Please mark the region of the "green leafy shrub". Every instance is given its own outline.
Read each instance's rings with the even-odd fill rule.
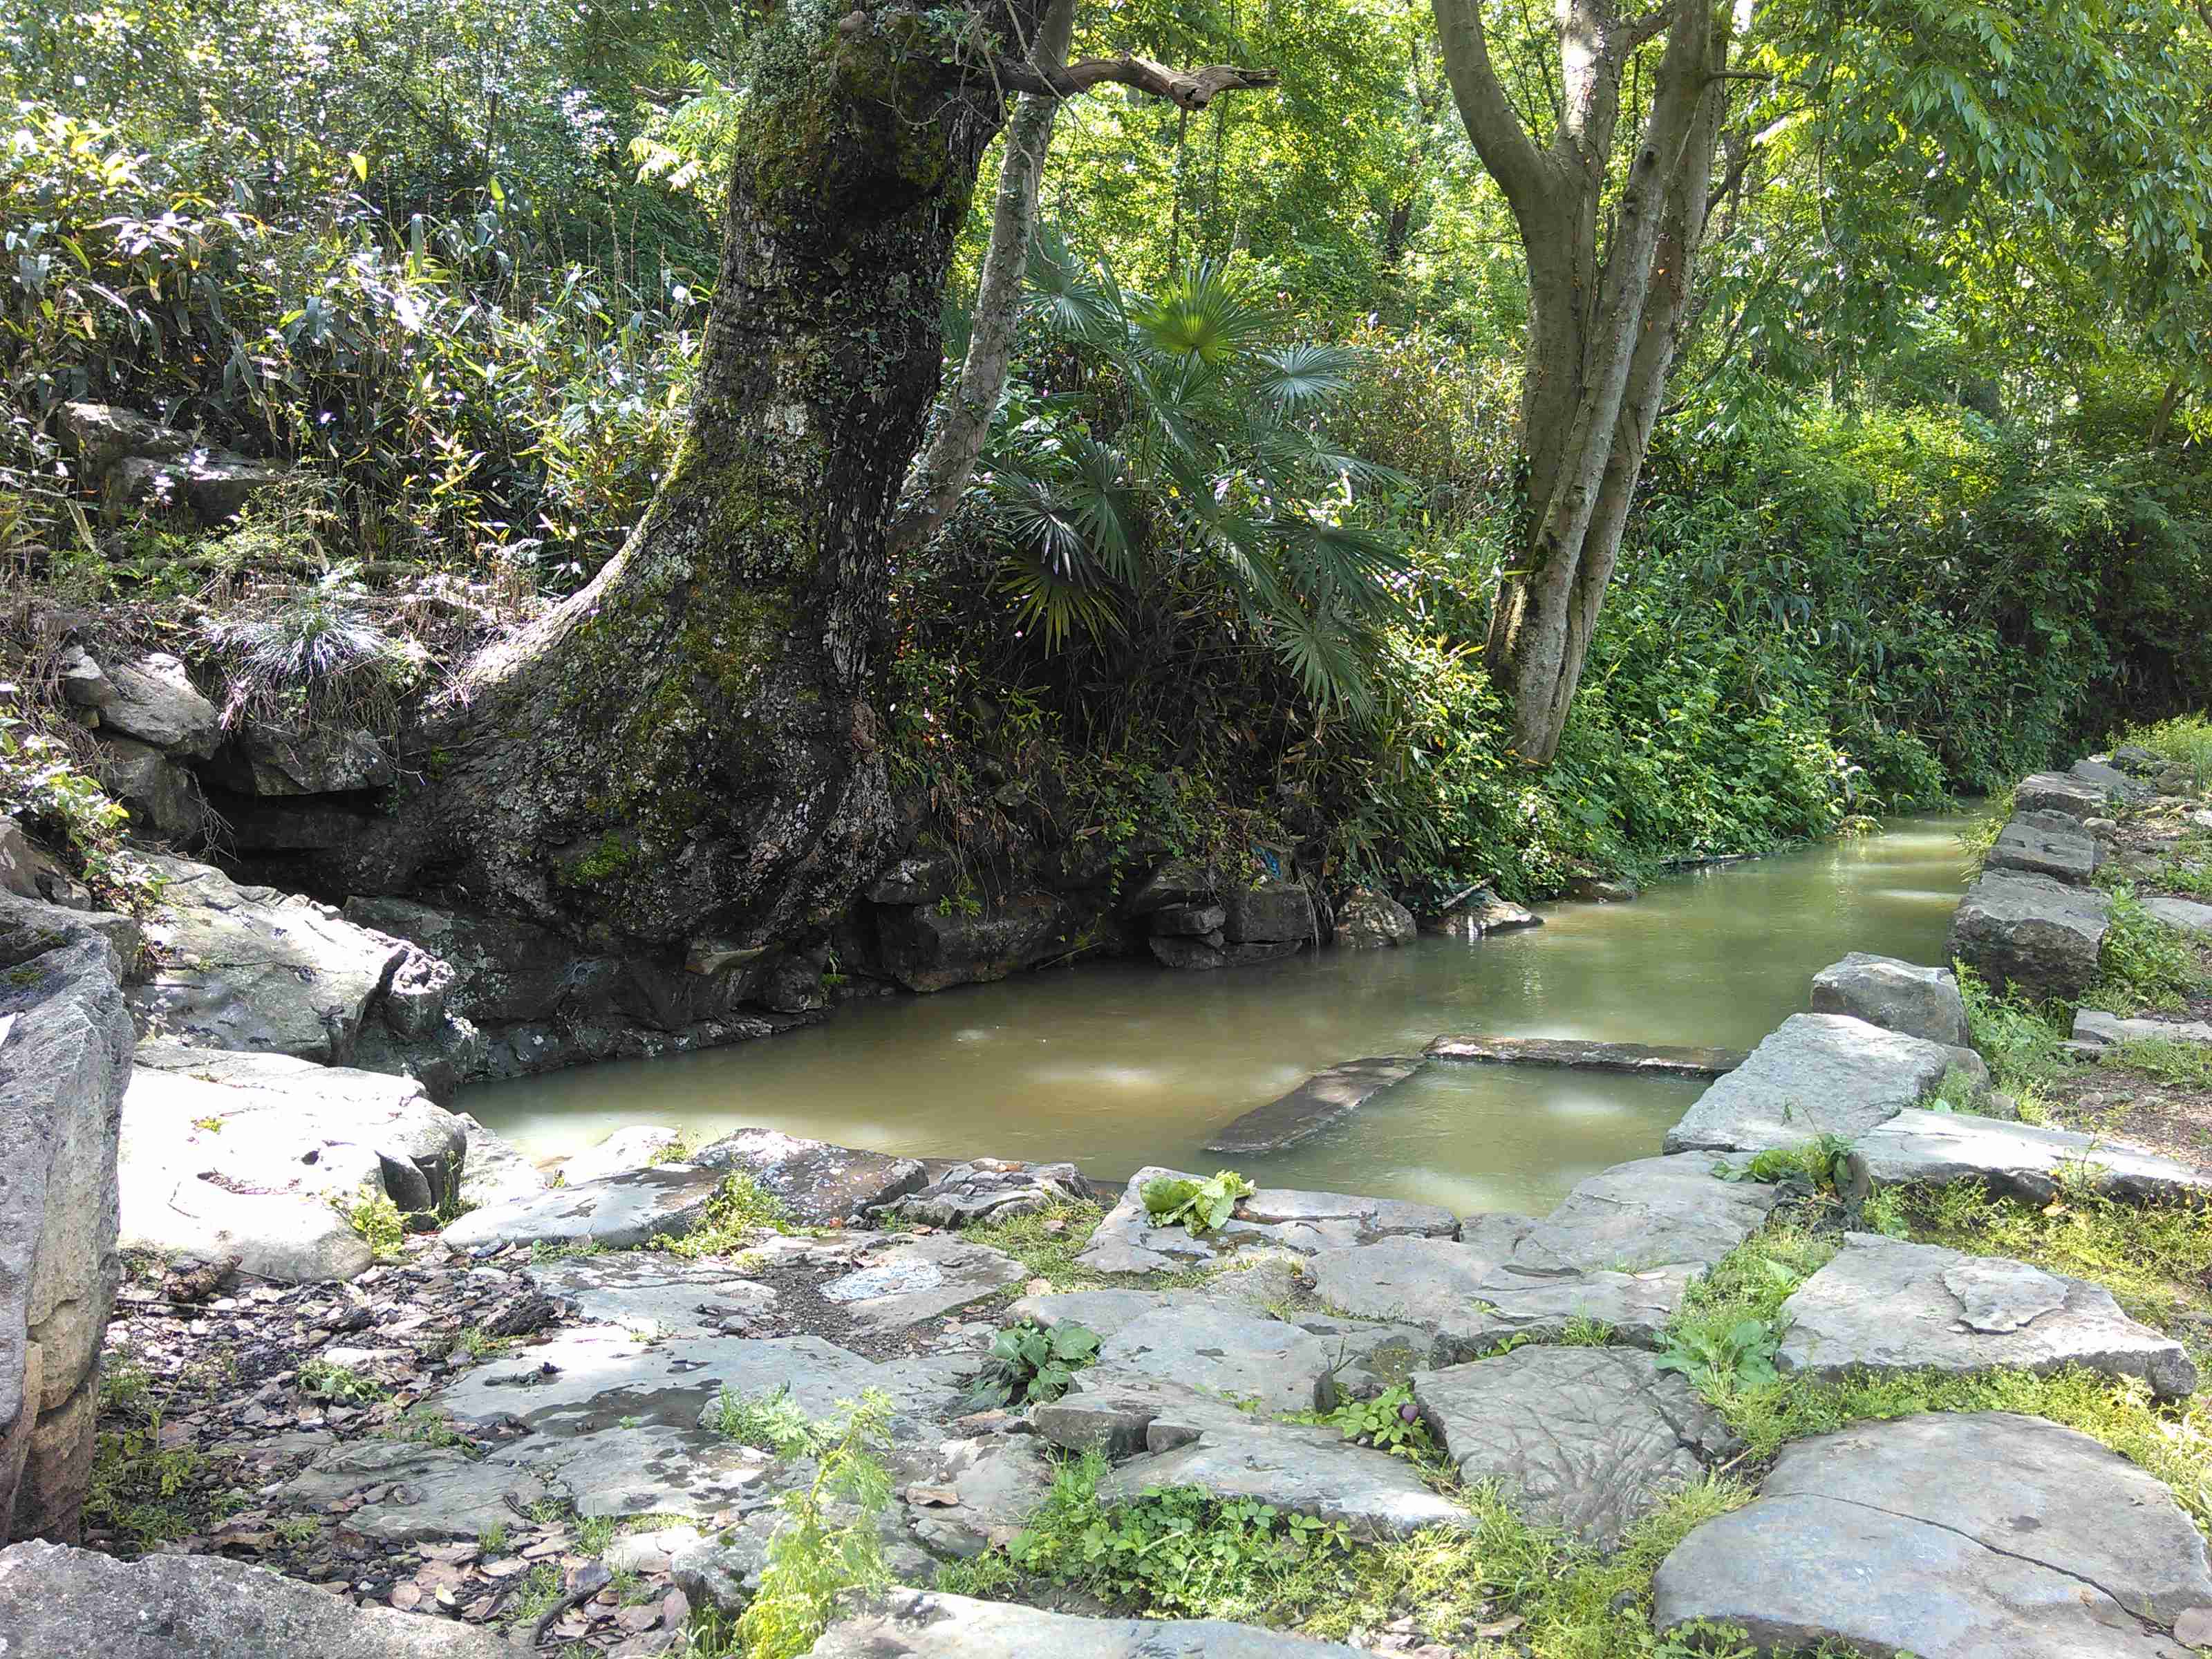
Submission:
[[[388,1391],[380,1384],[351,1369],[319,1357],[299,1368],[298,1386],[303,1394],[331,1402],[347,1405],[368,1403],[386,1397]]]
[[[1345,1401],[1323,1416],[1322,1421],[1341,1431],[1345,1439],[1419,1462],[1437,1456],[1439,1449],[1415,1405],[1409,1385],[1399,1384],[1370,1399]]]
[[[688,1261],[742,1252],[762,1231],[780,1231],[786,1225],[787,1212],[782,1201],[747,1173],[739,1171],[726,1176],[708,1203],[700,1223],[692,1231],[680,1237],[656,1234],[650,1246]]]
[[[1796,1176],[1809,1180],[1817,1190],[1833,1194],[1845,1183],[1851,1152],[1851,1143],[1844,1137],[1824,1133],[1814,1140],[1797,1147],[1769,1149],[1753,1154],[1741,1165],[1722,1165],[1717,1171],[1724,1180],[1771,1184]]]
[[[1094,1361],[1102,1340],[1097,1333],[1073,1321],[1063,1322],[1048,1330],[1029,1320],[996,1333],[982,1370],[967,1398],[970,1409],[988,1409],[1049,1402],[1060,1399],[1070,1387],[1074,1372]]]
[[[372,1183],[365,1183],[350,1197],[332,1197],[332,1206],[356,1234],[368,1243],[377,1260],[387,1260],[399,1254],[405,1237],[405,1218],[388,1194]]]
[[[1145,1183],[1139,1193],[1152,1224],[1162,1227],[1182,1224],[1195,1237],[1217,1232],[1232,1218],[1237,1201],[1256,1190],[1253,1183],[1236,1170],[1224,1170],[1204,1181],[1179,1177],[1158,1176]]]
[[[767,1395],[738,1396],[725,1388],[718,1397],[713,1426],[725,1439],[790,1458],[811,1455],[817,1449],[818,1436],[815,1422],[790,1398],[787,1387]]]
[[[151,867],[128,850],[125,839],[130,815],[82,766],[66,741],[24,711],[18,686],[0,683],[0,814],[18,818],[33,835],[63,850],[103,908],[143,915],[158,901],[161,884]]]
[[[871,1389],[838,1419],[816,1427],[811,1437],[818,1468],[811,1482],[782,1493],[776,1501],[781,1517],[768,1544],[759,1589],[738,1620],[737,1633],[747,1659],[794,1659],[809,1650],[828,1625],[843,1595],[880,1589],[890,1582],[878,1528],[892,1496],[891,1479],[881,1457],[889,1446],[890,1400]]]
[[[1709,1392],[1724,1393],[1773,1382],[1778,1375],[1773,1362],[1780,1345],[1780,1332],[1765,1321],[1747,1317],[1723,1329],[1692,1325],[1668,1331],[1656,1368],[1679,1372]]]
[[[2100,980],[2084,998],[2084,1005],[2125,1016],[2146,1010],[2176,1011],[2191,997],[2212,988],[2212,979],[2189,935],[2159,921],[2140,902],[2130,888],[2114,890],[2108,928],[2100,953]]]

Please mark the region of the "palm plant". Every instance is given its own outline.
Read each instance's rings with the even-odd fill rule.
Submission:
[[[1358,486],[1396,480],[1397,475],[1330,445],[1317,418],[1348,385],[1357,354],[1334,344],[1275,343],[1278,322],[1225,264],[1201,263],[1154,296],[1124,289],[1109,265],[1080,261],[1055,233],[1041,226],[1031,247],[1030,306],[1043,330],[1084,362],[1094,395],[1046,397],[1001,428],[987,463],[988,494],[1012,548],[1004,580],[1024,627],[1038,627],[1055,650],[1076,633],[1100,644],[1122,628],[1131,599],[1152,579],[1178,565],[1215,582],[1254,635],[1280,658],[1313,702],[1359,708],[1371,701],[1367,671],[1377,629],[1401,609],[1399,539],[1363,523]]]

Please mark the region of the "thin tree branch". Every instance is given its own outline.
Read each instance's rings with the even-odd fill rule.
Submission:
[[[1043,70],[1004,58],[994,58],[991,70],[998,84],[1006,91],[1065,99],[1084,94],[1101,85],[1121,84],[1170,101],[1187,110],[1203,110],[1221,93],[1271,88],[1279,83],[1279,72],[1273,69],[1215,65],[1181,70],[1146,58],[1127,56],[1111,59],[1088,59],[1058,69]]]
[[[1546,164],[1506,96],[1492,65],[1479,0],[1432,0],[1449,81],[1462,118],[1481,159],[1522,220],[1540,208],[1550,191]]]

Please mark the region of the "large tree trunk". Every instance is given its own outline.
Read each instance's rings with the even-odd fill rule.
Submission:
[[[966,489],[986,443],[1011,365],[1030,245],[1050,139],[1063,99],[1054,94],[1031,94],[1022,96],[1007,126],[991,234],[980,274],[969,345],[955,387],[939,410],[928,444],[911,471],[889,535],[893,556],[931,542]],[[1030,60],[1042,70],[1058,68],[1066,56],[1073,30],[1075,0],[1050,0]]]
[[[888,854],[894,823],[870,682],[888,617],[887,523],[941,373],[940,307],[952,244],[1010,90],[1066,97],[1110,82],[1199,108],[1223,91],[1273,84],[1273,72],[1215,66],[1185,72],[1133,57],[1041,70],[1024,61],[1048,0],[1000,0],[979,9],[960,64],[945,63],[941,18],[907,0],[856,0],[833,22],[818,9],[786,9],[759,43],[728,193],[724,252],[687,438],[643,523],[595,580],[537,625],[471,664],[447,715],[418,746],[422,782],[355,855],[351,891],[414,891],[545,923],[596,946],[679,953],[703,972],[750,961],[833,921]]]
[[[861,0],[832,26],[780,21],[756,76],[729,190],[725,246],[689,435],[644,522],[596,580],[528,632],[471,665],[453,719],[430,737],[429,783],[403,811],[410,884],[550,923],[584,939],[657,945],[690,940],[695,952],[726,961],[829,921],[886,849],[893,822],[868,680],[886,617],[885,522],[940,374],[939,305],[953,240],[1004,106],[988,74],[961,76],[915,57],[919,18],[887,0]],[[999,26],[1033,31],[1042,0],[1015,0],[1024,17],[994,11]]]
[[[1492,68],[1478,0],[1434,0],[1449,76],[1472,139],[1515,213],[1530,272],[1531,312],[1521,416],[1527,507],[1517,558],[1504,574],[1485,648],[1489,672],[1512,705],[1514,751],[1532,764],[1555,756],[1601,606],[1685,317],[1723,107],[1718,87],[1729,40],[1709,0],[1677,0],[1632,22],[1608,0],[1567,0],[1562,8],[1559,131],[1540,150],[1521,125]],[[1636,51],[1663,29],[1667,39],[1647,118],[1627,148],[1601,258],[1601,212],[1612,179],[1622,75]]]

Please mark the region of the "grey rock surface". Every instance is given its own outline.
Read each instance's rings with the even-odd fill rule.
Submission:
[[[1741,1152],[1799,1146],[1828,1133],[1852,1139],[1913,1104],[1940,1082],[1954,1058],[1942,1046],[1836,1013],[1794,1014],[1759,1044],[1744,1065],[1711,1085],[1664,1139],[1667,1152],[1716,1151]]]
[[[556,1167],[564,1185],[577,1185],[659,1164],[686,1161],[669,1155],[681,1150],[684,1138],[678,1130],[659,1125],[634,1125],[617,1129],[600,1140],[562,1161]]]
[[[1176,1303],[1139,1316],[1123,1324],[1103,1343],[1096,1362],[1103,1368],[1157,1376],[1235,1402],[1256,1402],[1261,1410],[1274,1413],[1330,1409],[1336,1401],[1333,1377],[1337,1358],[1325,1342],[1291,1324],[1199,1303]]]
[[[978,912],[943,912],[933,906],[888,908],[878,913],[878,932],[881,959],[890,975],[910,990],[930,993],[956,985],[1000,980],[1061,951],[1068,913],[1063,902],[1052,893],[1029,890],[992,898]]]
[[[1984,867],[2042,875],[2074,886],[2086,883],[2101,861],[2098,842],[2079,819],[2048,812],[2018,813],[2001,829],[1984,860]]]
[[[2197,1044],[2212,1044],[2212,1022],[2149,1018],[2125,1018],[2100,1011],[2085,1008],[2076,1011],[2070,1034],[2074,1042],[2107,1046],[2131,1041],[2154,1040]]]
[[[1304,887],[1288,881],[1272,881],[1253,889],[1225,892],[1220,899],[1226,915],[1221,930],[1230,945],[1282,943],[1297,944],[1316,940],[1318,926],[1310,896]]]
[[[447,1225],[441,1235],[448,1246],[460,1251],[486,1245],[596,1243],[611,1250],[646,1246],[660,1235],[682,1238],[700,1224],[723,1179],[721,1172],[682,1164],[640,1169],[601,1181],[551,1188],[469,1212]]]
[[[1525,1519],[1565,1529],[1601,1550],[1616,1548],[1627,1530],[1668,1497],[1699,1479],[1710,1464],[1735,1449],[1726,1426],[1681,1376],[1659,1370],[1650,1354],[1615,1347],[1528,1346],[1488,1359],[1417,1374],[1412,1381],[1416,1405],[1467,1485],[1495,1480],[1503,1496]]]
[[[554,1494],[535,1474],[495,1457],[477,1460],[455,1447],[368,1438],[339,1445],[319,1456],[270,1495],[275,1505],[314,1512],[359,1493],[374,1497],[344,1517],[343,1527],[361,1539],[392,1546],[476,1536],[495,1525],[512,1526],[516,1519],[507,1498],[526,1506]]]
[[[1572,1273],[1610,1269],[1633,1273],[1670,1265],[1708,1268],[1764,1224],[1778,1196],[1774,1188],[1721,1177],[1731,1160],[1710,1152],[1689,1152],[1638,1160],[1613,1167],[1577,1184],[1562,1203],[1517,1240],[1509,1263],[1523,1274]]]
[[[394,781],[398,774],[383,741],[369,732],[324,723],[294,731],[260,721],[247,721],[234,740],[236,762],[226,773],[226,780],[246,793],[275,798],[382,788]]]
[[[2081,1181],[2112,1197],[2135,1200],[2167,1200],[2212,1194],[2212,1174],[2119,1139],[1966,1114],[1908,1109],[1854,1142],[1853,1156],[1876,1183],[1940,1186],[1970,1177],[2039,1204],[2057,1195],[2062,1178]]]
[[[1100,1224],[1078,1261],[1097,1272],[1139,1273],[1175,1270],[1226,1260],[1239,1251],[1261,1247],[1287,1250],[1301,1255],[1395,1236],[1452,1237],[1459,1229],[1456,1217],[1437,1206],[1399,1200],[1282,1188],[1261,1188],[1239,1202],[1233,1218],[1217,1233],[1197,1238],[1180,1225],[1164,1228],[1152,1225],[1140,1195],[1144,1184],[1157,1177],[1205,1178],[1181,1171],[1148,1165],[1132,1176],[1118,1201]]]
[[[470,1205],[479,1207],[500,1205],[544,1191],[549,1179],[518,1148],[495,1134],[467,1112],[453,1115],[463,1128],[466,1147],[462,1175],[462,1195]]]
[[[110,738],[100,744],[95,771],[101,786],[130,811],[141,834],[185,843],[200,836],[206,826],[207,809],[198,785],[187,769],[150,744],[125,738]]]
[[[2110,763],[2094,758],[2086,758],[2072,763],[2068,775],[2101,792],[2108,801],[2116,799],[2125,804],[2138,805],[2155,798],[2156,789]]]
[[[2142,900],[2143,908],[2159,922],[2188,934],[2201,936],[2212,935],[2212,905],[2171,896],[2154,895]]]
[[[133,1032],[118,983],[121,963],[106,936],[76,921],[56,923],[44,948],[0,954],[0,1540],[35,1534],[76,1539],[94,1462],[96,1375],[102,1338],[118,1280],[118,1213],[115,1189],[124,1098],[131,1073]]]
[[[1348,1442],[1335,1430],[1248,1419],[1240,1425],[1208,1428],[1186,1444],[1133,1459],[1117,1467],[1098,1488],[1099,1502],[1109,1508],[1136,1501],[1152,1491],[1194,1486],[1218,1499],[1251,1498],[1286,1512],[1342,1524],[1356,1540],[1374,1541],[1402,1537],[1431,1527],[1469,1527],[1472,1519],[1462,1507],[1433,1491],[1407,1460]]]
[[[543,1480],[562,1491],[582,1516],[669,1514],[705,1520],[732,1509],[764,1504],[775,1490],[775,1458],[757,1448],[734,1443],[708,1429],[641,1423],[574,1436],[533,1435],[485,1459]]]
[[[1645,1044],[1572,1039],[1446,1035],[1433,1039],[1424,1052],[1429,1059],[1477,1063],[1521,1064],[1615,1071],[1649,1075],[1711,1079],[1734,1070],[1747,1057],[1742,1051],[1702,1046]]]
[[[23,1543],[0,1553],[0,1650],[14,1659],[72,1659],[94,1650],[104,1659],[514,1659],[515,1650],[501,1635],[452,1620],[377,1608],[359,1608],[319,1588],[257,1567],[213,1555],[150,1554],[130,1564],[95,1552],[45,1543]]]
[[[1359,1109],[1374,1096],[1410,1078],[1421,1064],[1418,1059],[1395,1055],[1352,1060],[1324,1070],[1274,1101],[1245,1113],[1218,1131],[1206,1143],[1206,1151],[1231,1154],[1279,1150],[1301,1142]]]
[[[834,1625],[811,1650],[811,1659],[1353,1659],[1358,1650],[1221,1621],[1093,1619],[1053,1613],[1010,1603],[975,1601],[928,1591],[900,1589],[889,1592],[878,1607]]]
[[[1855,952],[1815,975],[1811,985],[1811,1008],[1815,1012],[1847,1015],[1893,1031],[1952,1047],[1965,1047],[1972,1043],[1966,1011],[1954,974],[1947,969],[1922,966],[1891,957]]]
[[[1334,941],[1340,949],[1369,949],[1391,947],[1410,943],[1418,937],[1419,927],[1411,911],[1388,895],[1362,887],[1349,894],[1337,913]]]
[[[222,735],[221,712],[193,687],[181,659],[168,653],[150,653],[131,660],[118,660],[105,665],[114,694],[101,708],[101,726],[166,752],[205,758],[214,754]]]
[[[1072,1163],[1032,1164],[979,1158],[954,1166],[915,1192],[886,1201],[887,1212],[907,1223],[943,1227],[965,1225],[989,1220],[1004,1220],[1038,1213],[1058,1205],[1089,1200],[1091,1186]]]
[[[1858,1368],[1878,1372],[1926,1369],[1963,1376],[2010,1367],[2044,1376],[2069,1366],[2143,1380],[2164,1399],[2185,1398],[2196,1388],[2197,1370],[2180,1344],[2126,1316],[2104,1288],[2002,1258],[1972,1256],[1938,1246],[1907,1243],[1868,1234],[1850,1234],[1836,1258],[1809,1278],[1783,1305],[1788,1324],[1776,1362],[1779,1368],[1831,1379]]]
[[[927,1170],[918,1160],[841,1146],[763,1128],[745,1128],[720,1139],[698,1152],[691,1161],[703,1170],[746,1173],[783,1203],[792,1220],[811,1225],[841,1223],[862,1214],[869,1208],[918,1190],[927,1182]]]
[[[2014,811],[2053,812],[2078,819],[2106,816],[2110,804],[2107,792],[2091,782],[2065,773],[2040,773],[2022,779],[2014,788]]]
[[[1996,990],[2018,989],[2033,999],[2078,998],[2099,976],[2100,948],[2109,924],[2110,896],[2101,892],[2069,886],[2046,877],[1993,869],[1978,878],[1954,914],[1945,949],[1947,957],[1965,962]]]
[[[2203,1539],[2159,1481],[2086,1436],[2039,1419],[2005,1413],[1938,1413],[1862,1425],[1785,1446],[1754,1504],[1699,1526],[1666,1559],[1655,1578],[1654,1626],[1662,1633],[1699,1620],[1745,1626],[1761,1655],[1798,1652],[1829,1640],[1874,1655],[1916,1654],[1925,1659],[2185,1659],[2171,1630],[2191,1609],[2212,1605],[2212,1577]]]
[[[990,1297],[1029,1277],[1026,1269],[1010,1255],[946,1232],[912,1239],[894,1234],[870,1243],[854,1271],[818,1285],[818,1294],[840,1307],[862,1334],[880,1334],[907,1329]]]
[[[1009,1543],[1042,1503],[1053,1482],[1056,1466],[1038,1436],[1011,1435],[941,1443],[927,1482],[911,1483],[905,1492],[911,1529],[921,1546],[937,1556],[967,1559]]]
[[[608,1252],[536,1264],[528,1270],[529,1279],[547,1293],[574,1304],[583,1319],[638,1335],[687,1336],[752,1334],[777,1303],[773,1288],[736,1272],[724,1261],[689,1261],[660,1252]]]

